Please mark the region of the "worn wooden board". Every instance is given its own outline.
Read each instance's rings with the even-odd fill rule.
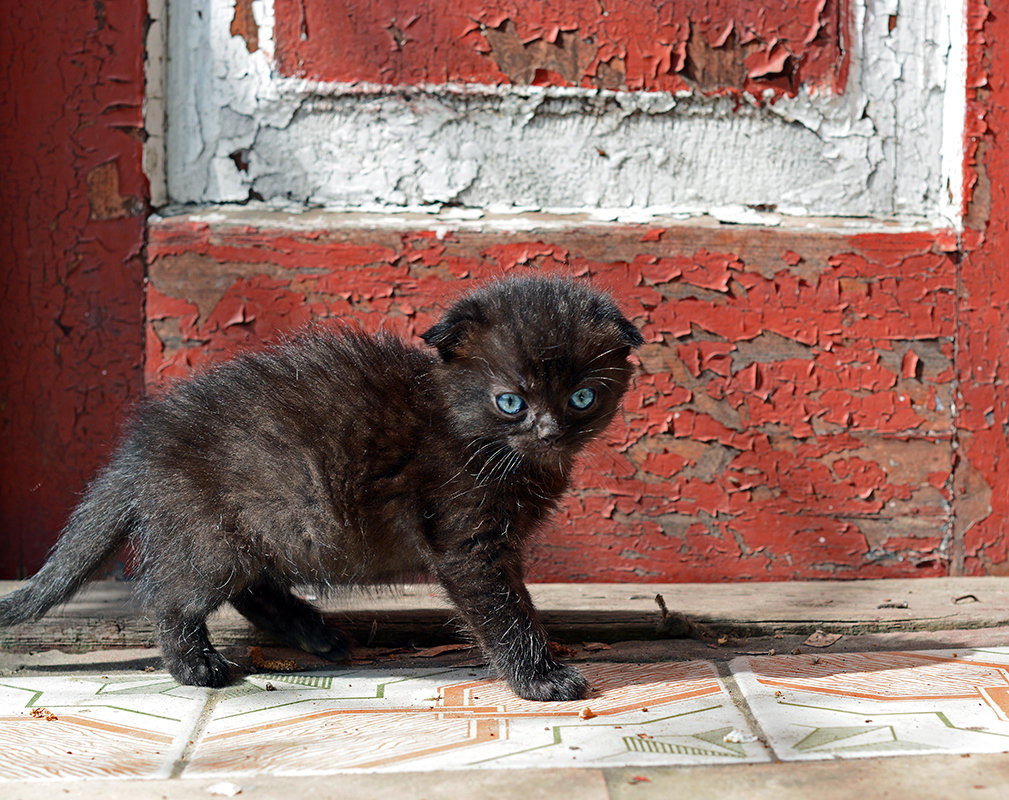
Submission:
[[[1009,579],[965,577],[936,579],[724,584],[535,584],[530,589],[552,636],[559,641],[615,641],[703,635],[766,636],[778,633],[806,635],[818,629],[844,634],[989,628],[1009,625]],[[91,585],[75,599],[37,622],[0,631],[0,648],[21,651],[49,647],[80,650],[154,645],[154,626],[137,609],[129,583],[103,582]],[[432,645],[460,640],[462,633],[452,611],[433,585],[413,584],[390,590],[327,600],[322,604],[361,645],[403,644]],[[265,643],[264,639],[228,606],[211,618],[211,637],[217,645]],[[664,620],[655,596],[660,595],[669,612],[686,616],[687,628],[679,617]],[[4,594],[21,584],[0,581],[0,589]],[[705,630],[688,629],[691,623],[699,623]]]

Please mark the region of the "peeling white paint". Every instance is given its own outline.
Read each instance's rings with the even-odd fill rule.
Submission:
[[[938,39],[935,50],[936,62],[935,71],[939,74],[945,73],[945,90],[942,95],[943,109],[942,113],[940,215],[948,219],[953,227],[961,229],[961,216],[964,200],[963,169],[965,144],[963,135],[966,119],[967,41],[967,15],[966,0],[949,0],[937,24]]]
[[[374,210],[414,209],[449,203],[478,208],[607,214],[605,208],[644,215],[712,214],[740,221],[751,207],[774,208],[782,215],[863,217],[929,225],[959,225],[961,190],[965,14],[962,0],[922,3],[893,0],[855,0],[855,49],[847,92],[841,95],[805,93],[761,105],[700,96],[539,87],[453,85],[396,87],[307,82],[278,76],[272,68],[273,0],[256,0],[252,8],[259,26],[259,49],[250,55],[242,39],[229,35],[233,4],[203,0],[170,0],[166,185],[170,202],[204,204],[262,198],[269,203]]]

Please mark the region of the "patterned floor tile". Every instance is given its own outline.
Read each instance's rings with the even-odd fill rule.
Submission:
[[[256,675],[220,691],[181,687],[164,674],[58,675],[0,678],[0,781],[122,777],[222,777],[228,775],[320,775],[346,771],[415,771],[489,767],[619,767],[743,763],[771,760],[771,752],[754,734],[759,732],[779,759],[798,760],[904,754],[1009,752],[1009,648],[989,650],[837,654],[825,653],[737,658],[731,671],[760,729],[751,731],[712,664],[704,661],[643,664],[594,663],[581,666],[594,687],[589,699],[568,703],[536,703],[518,698],[485,671],[476,668],[350,669],[316,673]]]
[[[980,753],[1009,751],[1009,648],[989,650],[831,654],[827,653],[739,658],[731,664],[733,674],[776,756],[785,760],[929,753]]]
[[[712,664],[704,662],[656,664],[592,664],[581,667],[595,689],[590,699],[566,703],[538,703],[520,699],[485,672],[471,669],[332,672],[313,675],[252,676],[230,696],[222,694],[184,777],[260,773],[283,775],[307,775],[349,770],[387,771],[492,767],[606,766],[727,763],[767,760],[770,756],[747,730],[743,717],[733,705]]]
[[[184,749],[206,703],[208,690],[179,686],[166,675],[143,674],[111,678],[98,675],[14,677],[0,679],[0,749],[6,754],[0,761],[0,781],[42,779],[168,777]]]

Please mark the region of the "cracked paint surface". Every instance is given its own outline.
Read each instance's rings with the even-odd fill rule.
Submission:
[[[467,283],[517,269],[555,270],[586,277],[614,292],[648,341],[639,354],[641,368],[622,417],[603,447],[584,462],[573,492],[535,552],[532,575],[543,580],[692,580],[939,575],[950,566],[956,262],[929,233],[846,237],[769,231],[674,228],[648,233],[637,227],[599,227],[540,236],[441,231],[297,230],[271,228],[268,218],[250,226],[169,218],[151,227],[147,381],[154,388],[284,331],[331,317],[353,317],[374,331],[379,325],[414,338]]]
[[[37,570],[79,493],[116,437],[125,406],[142,396],[143,261],[146,183],[140,168],[143,89],[143,3],[106,0],[102,3],[5,4],[0,25],[0,54],[5,83],[0,151],[6,198],[0,220],[3,247],[3,314],[0,323],[0,426],[4,450],[0,465],[0,575],[10,578]]]
[[[954,495],[958,509],[955,530],[963,542],[957,567],[967,574],[1009,574],[1009,352],[1009,270],[1006,266],[1006,254],[1009,250],[1009,189],[1002,177],[1009,174],[1009,153],[1004,136],[1009,127],[1009,87],[1007,83],[1009,22],[1005,14],[992,13],[989,2],[969,2],[968,25],[968,98],[966,130],[965,182],[971,189],[964,215],[966,252],[960,271],[957,389],[959,447]]]
[[[224,4],[201,0],[174,0],[167,72],[167,187],[172,203],[240,202],[252,199],[345,209],[416,208],[448,203],[477,208],[707,213],[722,219],[724,205],[801,216],[856,216],[948,227],[959,217],[963,83],[951,34],[963,21],[957,0],[902,5],[893,0],[786,0],[760,5],[738,2],[663,4],[623,1],[601,5],[581,0],[560,4],[507,3],[490,10],[435,0],[414,4],[273,0]]]
[[[391,85],[457,82],[499,84],[505,83],[672,92],[685,91],[746,92],[759,98],[766,91],[795,94],[800,84],[833,90],[843,89],[847,68],[844,40],[847,34],[847,0],[782,0],[761,4],[691,0],[674,4],[660,0],[570,0],[561,4],[516,0],[488,5],[470,0],[426,0],[405,5],[389,0],[275,0],[278,68],[287,75],[330,81],[367,82]]]

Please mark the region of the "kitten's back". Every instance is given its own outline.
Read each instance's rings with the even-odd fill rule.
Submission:
[[[242,542],[250,560],[239,572],[254,570],[257,551],[267,560],[288,557],[293,574],[309,582],[329,570],[339,579],[355,580],[371,558],[345,534],[356,529],[377,527],[362,520],[366,505],[379,510],[388,495],[402,492],[395,479],[411,464],[438,405],[425,380],[432,358],[390,336],[370,336],[354,328],[310,332],[270,351],[245,355],[180,386],[141,414],[124,450],[144,465],[143,490],[146,519],[186,519],[187,540],[196,550],[192,558],[211,559],[222,537]],[[144,552],[159,553],[170,547],[174,532],[150,523],[144,526]],[[217,528],[192,524],[199,517],[214,522]],[[382,541],[369,543],[381,549]]]

